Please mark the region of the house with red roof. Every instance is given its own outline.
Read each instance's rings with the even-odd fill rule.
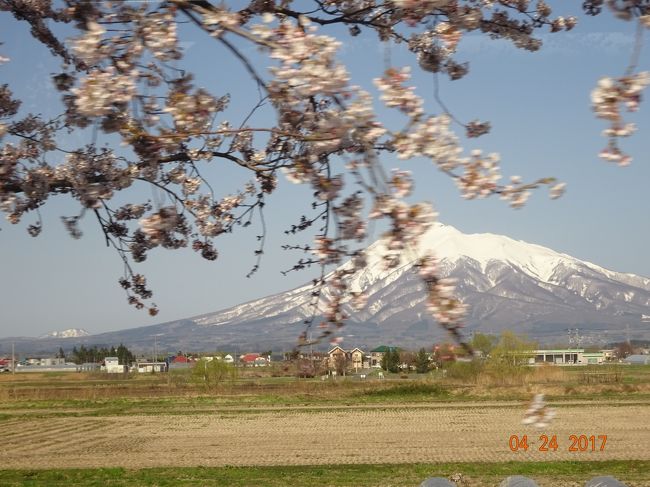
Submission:
[[[182,369],[191,367],[195,363],[192,359],[184,355],[176,355],[178,356],[173,356],[168,359],[168,369]]]
[[[0,359],[0,372],[9,371],[11,370],[11,359]]]
[[[267,358],[258,353],[248,353],[240,356],[240,363],[244,366],[249,366],[256,367],[265,366],[269,364],[269,362]]]

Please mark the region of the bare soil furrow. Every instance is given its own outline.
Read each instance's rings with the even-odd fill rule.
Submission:
[[[633,459],[650,460],[650,405],[584,405],[559,409],[555,421],[543,431],[520,425],[523,412],[521,406],[491,407],[477,404],[473,407],[389,408],[307,411],[296,409],[267,411],[250,411],[245,414],[152,415],[91,417],[25,418],[3,424],[4,453],[0,460],[0,468],[124,467],[256,465],[295,465],[359,463],[471,462]],[[570,451],[572,435],[589,437],[607,434],[607,442],[601,452],[600,441],[594,441],[595,451],[588,445],[587,451]],[[512,435],[527,436],[529,449],[512,452],[508,441]],[[541,451],[543,434],[557,437],[558,450]]]

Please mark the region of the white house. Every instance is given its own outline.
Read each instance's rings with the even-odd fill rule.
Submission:
[[[547,349],[545,350],[536,350],[530,352],[529,364],[532,365],[592,365],[604,363],[606,360],[606,355],[603,351],[597,352],[587,352],[583,349]]]
[[[105,371],[108,373],[124,373],[125,369],[124,365],[119,365],[119,357],[107,357],[104,359],[105,367]]]
[[[64,358],[54,357],[48,357],[46,358],[41,358],[40,360],[40,364],[36,364],[39,365],[44,366],[65,365],[65,360]]]
[[[167,372],[167,362],[141,362],[137,363],[137,373],[146,373],[163,372]]]

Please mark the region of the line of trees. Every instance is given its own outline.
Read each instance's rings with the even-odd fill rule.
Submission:
[[[127,347],[121,344],[117,348],[113,346],[109,348],[105,347],[99,347],[96,345],[89,347],[82,345],[78,348],[74,346],[69,356],[63,358],[67,358],[74,363],[79,364],[91,362],[96,363],[103,361],[107,357],[118,357],[120,364],[125,365],[129,364],[135,361],[135,355]],[[60,348],[59,355],[60,355],[64,352]]]
[[[479,333],[475,333],[471,342],[471,347],[482,358],[482,362],[491,369],[516,368],[527,363],[532,351],[538,348],[535,342],[522,335],[518,335],[510,331],[505,331],[498,336]],[[403,371],[408,372],[414,370],[418,373],[425,373],[434,368],[444,368],[456,362],[457,358],[467,356],[465,349],[449,343],[434,345],[431,354],[423,347],[417,353],[401,350],[396,347],[390,347],[383,356],[380,364],[382,369],[389,372],[396,373]]]

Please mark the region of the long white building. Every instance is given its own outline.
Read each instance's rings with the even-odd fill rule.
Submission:
[[[583,349],[542,349],[533,351],[534,356],[529,358],[529,365],[541,365],[545,364],[554,365],[594,365],[606,362],[606,355],[604,351],[594,352],[587,352]]]

